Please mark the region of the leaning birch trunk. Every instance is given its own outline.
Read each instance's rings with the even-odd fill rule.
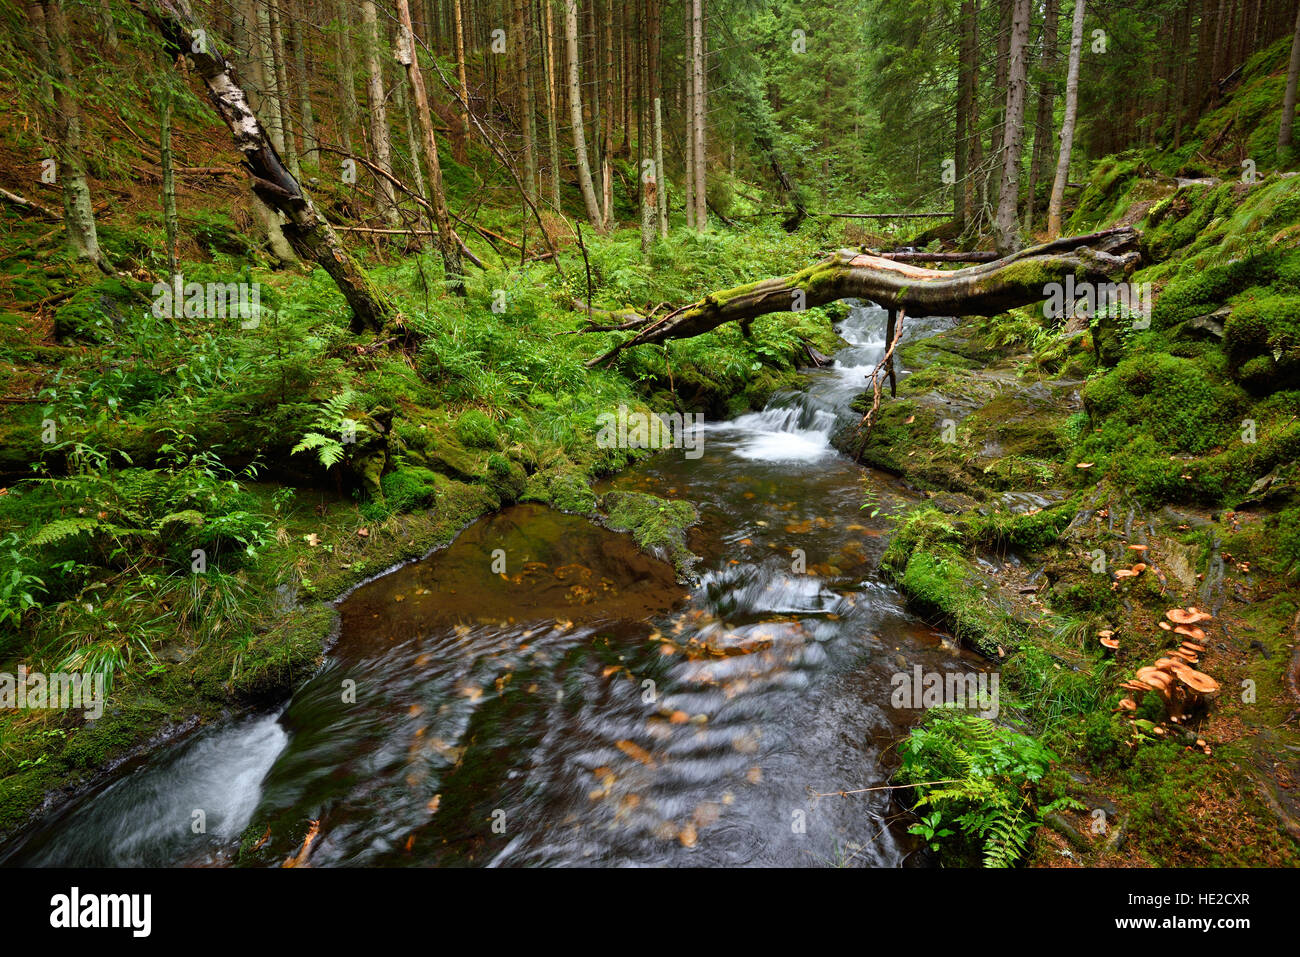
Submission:
[[[1064,287],[1067,275],[1080,280],[1117,280],[1136,267],[1140,257],[1133,249],[1140,235],[1132,227],[1119,227],[1084,236],[1067,238],[1028,248],[990,263],[953,270],[937,270],[918,267],[856,250],[843,250],[791,276],[766,280],[713,294],[653,322],[646,322],[635,336],[587,364],[592,367],[603,364],[628,347],[702,335],[732,320],[745,324],[761,315],[791,312],[795,302],[808,309],[846,298],[867,300],[914,317],[937,315],[990,315],[1046,300]]]
[[[1059,158],[1048,210],[1048,238],[1053,239],[1060,235],[1062,225],[1062,213],[1065,189],[1067,185],[1077,113],[1079,76],[1086,0],[1075,0],[1065,96],[1065,107],[1062,125]]]
[[[460,104],[460,126],[453,140],[453,155],[456,161],[463,164],[467,161],[468,143],[470,130],[469,97],[465,51],[465,33],[462,0],[454,0],[454,15],[456,62]]]
[[[592,179],[586,144],[583,119],[583,109],[579,76],[577,24],[577,0],[565,0],[565,15],[564,22],[567,76],[571,121],[578,178],[589,221],[598,232],[603,232],[603,221]]]
[[[417,60],[411,16],[407,0],[396,0],[401,29],[396,54],[399,62],[406,67],[411,86],[417,116],[424,135],[424,153],[429,169],[429,181],[435,226],[447,284],[454,294],[462,296],[466,295],[459,239],[454,232],[445,196],[437,144],[422,73]]]
[[[62,188],[67,241],[76,257],[103,266],[81,139],[81,118],[76,92],[72,87],[74,75],[67,24],[60,0],[45,0],[45,15],[51,49],[50,61],[54,101],[54,120],[58,165],[57,172]]]
[[[206,86],[211,102],[230,130],[251,179],[255,195],[286,218],[283,233],[299,255],[322,266],[335,282],[352,310],[352,330],[359,333],[367,329],[379,330],[395,311],[338,240],[337,235],[284,165],[250,106],[233,67],[213,45],[210,30],[196,35],[200,28],[184,0],[150,0],[142,4],[146,13],[170,45],[169,55],[186,54]]]

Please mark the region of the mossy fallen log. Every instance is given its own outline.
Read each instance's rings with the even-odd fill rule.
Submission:
[[[646,326],[634,336],[588,364],[593,367],[604,364],[628,347],[698,336],[734,320],[744,323],[763,315],[807,309],[850,298],[868,300],[913,317],[940,315],[991,315],[1044,300],[1049,294],[1048,286],[1074,276],[1076,283],[1099,279],[1115,281],[1135,269],[1141,257],[1135,248],[1140,234],[1132,227],[1120,227],[1082,236],[1064,238],[1025,249],[995,261],[954,270],[940,270],[919,267],[858,250],[845,249],[792,275],[762,281],[711,294]]]

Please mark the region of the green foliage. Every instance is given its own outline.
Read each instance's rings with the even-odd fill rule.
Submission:
[[[895,779],[916,788],[915,812],[932,811],[910,830],[921,835],[933,844],[952,848],[958,855],[973,847],[981,849],[984,867],[1013,867],[1025,854],[1028,841],[1045,814],[1064,805],[1060,800],[1039,809],[1035,801],[1033,785],[1040,780],[1058,756],[1033,738],[974,715],[933,708],[899,748],[903,761]]]

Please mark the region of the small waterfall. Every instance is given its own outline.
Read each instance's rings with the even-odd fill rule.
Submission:
[[[765,461],[814,461],[833,454],[830,439],[853,398],[866,387],[868,377],[883,355],[886,311],[874,304],[858,303],[851,306],[849,315],[837,331],[850,346],[839,351],[832,365],[810,373],[807,387],[804,391],[776,393],[763,410],[709,428],[718,438],[736,440],[735,454],[743,458]]]

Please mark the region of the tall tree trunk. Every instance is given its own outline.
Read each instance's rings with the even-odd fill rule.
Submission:
[[[469,96],[465,50],[465,21],[463,9],[463,0],[454,0],[454,17],[456,58],[460,105],[459,113],[460,119],[460,126],[453,138],[453,157],[459,163],[464,164],[467,160],[470,127],[469,106]]]
[[[230,130],[258,197],[286,217],[285,235],[299,254],[323,267],[338,286],[352,310],[352,331],[381,328],[395,311],[339,241],[337,235],[281,161],[267,133],[250,106],[229,62],[217,49],[208,30],[206,45],[196,43],[196,31],[200,29],[184,0],[147,0],[145,10],[169,44],[171,57],[185,53],[193,63],[195,72],[204,80],[211,101]]]
[[[172,144],[172,78],[169,70],[165,69],[160,80],[161,88],[158,93],[160,120],[159,154],[162,171],[162,202],[166,239],[166,254],[169,276],[175,276],[179,271],[177,249],[179,227],[176,203],[174,168]],[[164,63],[164,68],[171,65]]]
[[[1031,230],[1036,215],[1038,187],[1045,167],[1054,153],[1053,144],[1054,106],[1057,60],[1059,0],[1046,0],[1042,33],[1042,48],[1040,62],[1041,75],[1038,93],[1038,105],[1035,123],[1034,143],[1031,161],[1027,205],[1026,224]]]
[[[76,90],[69,34],[61,0],[44,0],[44,12],[51,52],[50,60],[55,114],[53,121],[57,152],[57,175],[62,188],[67,244],[78,259],[90,261],[104,266],[98,240],[82,143],[82,124]]]
[[[289,89],[287,65],[282,25],[282,17],[279,0],[268,0],[267,4],[271,35],[271,46],[276,82],[276,91],[279,113],[283,123],[284,157],[288,168],[295,178],[301,177],[292,111],[292,100]]]
[[[977,68],[978,51],[968,24],[976,17],[976,0],[962,0],[959,16],[959,43],[957,89],[957,98],[954,153],[954,222],[962,233],[973,220],[973,195],[971,187],[972,170],[968,144],[971,133],[971,117],[974,98],[977,92],[972,75]]]
[[[396,0],[402,31],[397,52],[398,60],[406,66],[419,121],[424,134],[424,154],[429,167],[429,181],[435,224],[447,284],[454,294],[462,296],[466,295],[459,241],[454,231],[445,196],[437,144],[422,72],[419,67],[408,0]]]
[[[654,159],[656,175],[658,180],[656,190],[658,231],[661,238],[668,238],[668,226],[666,196],[666,180],[664,176],[662,102],[660,98],[654,98]]]
[[[42,0],[28,0],[27,9],[30,37],[36,57],[38,68],[38,95],[39,105],[45,116],[38,120],[38,125],[46,122],[53,114],[52,56],[50,52],[45,12]],[[41,136],[45,135],[46,131],[40,130]]]
[[[381,61],[379,54],[380,44],[376,9],[373,0],[363,0],[361,7],[364,32],[364,59],[366,67],[371,146],[375,163],[383,172],[392,173],[391,144]],[[381,175],[375,179],[376,184],[378,209],[390,227],[398,227],[395,191],[391,182]]]
[[[544,10],[544,60],[547,88],[547,141],[550,170],[550,180],[551,204],[557,212],[561,210],[561,170],[559,158],[557,113],[558,109],[557,83],[555,63],[555,36],[553,10],[553,0],[541,0]]]
[[[1291,147],[1293,138],[1293,128],[1297,99],[1297,82],[1300,77],[1300,10],[1298,10],[1292,46],[1278,140],[1279,161],[1282,159],[1282,154]]]
[[[576,166],[580,186],[589,221],[598,232],[604,232],[604,224],[594,188],[588,158],[584,128],[583,109],[579,72],[577,21],[577,0],[565,0],[564,30],[565,34],[567,81]]]
[[[1020,245],[1017,215],[1018,211],[1020,171],[1022,157],[1027,86],[1028,43],[1030,32],[1031,0],[1014,0],[1008,58],[1008,79],[1005,122],[1003,138],[1004,152],[999,191],[999,201],[995,224],[995,239],[998,252],[1004,255],[1015,251]]]
[[[525,0],[513,0],[513,26],[516,74],[519,92],[519,108],[524,158],[524,182],[529,198],[535,200],[537,196],[537,169],[535,136],[533,126],[533,99],[530,74],[530,43]]]
[[[265,116],[267,131],[273,145],[282,157],[285,152],[284,130],[280,107],[280,99],[277,87],[274,48],[272,40],[269,7],[265,0],[250,0],[255,8],[256,26],[255,30],[257,51],[256,61],[257,67],[256,77],[259,97],[256,106],[260,114]]]
[[[318,142],[310,90],[310,76],[308,72],[302,20],[307,14],[307,9],[304,3],[297,11],[289,10],[291,35],[294,51],[295,79],[299,95],[303,142],[303,150],[311,156],[314,163],[319,165]]]
[[[355,63],[352,44],[348,0],[337,0],[336,9],[338,32],[336,52],[340,98],[339,142],[345,153],[353,154],[352,132],[357,123],[359,108],[356,98],[354,83]]]
[[[684,193],[686,225],[691,229],[695,228],[696,203],[694,198],[696,168],[694,158],[694,101],[693,63],[688,55],[686,59],[685,94],[685,114],[686,119],[685,138],[685,178]]]
[[[1055,239],[1061,232],[1064,194],[1068,179],[1077,115],[1079,74],[1086,0],[1075,0],[1065,95],[1065,106],[1061,132],[1059,157],[1048,212],[1048,240]]]
[[[614,24],[612,2],[606,0],[601,49],[602,59],[600,71],[602,79],[599,92],[601,102],[600,121],[600,146],[598,153],[600,160],[602,199],[602,214],[606,229],[612,228],[615,219],[613,205],[613,170],[612,165],[613,143],[613,132],[615,120],[615,95],[613,41]]]
[[[703,0],[692,0],[692,48],[693,106],[694,124],[693,128],[694,150],[694,182],[695,224],[697,229],[706,230],[708,225],[707,212],[707,185],[706,178],[707,156],[706,129],[706,93],[707,73],[705,65],[704,23]]]

